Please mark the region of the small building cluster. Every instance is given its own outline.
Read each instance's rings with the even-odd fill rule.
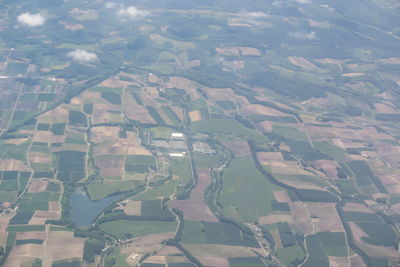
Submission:
[[[193,151],[205,154],[215,154],[216,152],[215,150],[206,143],[197,141],[193,144]]]

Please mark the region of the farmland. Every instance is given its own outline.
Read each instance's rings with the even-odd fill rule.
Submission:
[[[134,222],[123,220],[118,220],[111,222],[107,222],[100,225],[100,229],[118,238],[125,236],[138,237],[143,235],[154,234],[165,232],[173,232],[176,228],[176,223],[166,223],[160,222],[158,223],[146,221],[142,221]]]
[[[399,4],[390,0],[330,1],[193,1],[103,1],[21,0],[0,2],[0,265],[9,266],[278,266],[393,266],[399,263],[400,183],[399,66]]]

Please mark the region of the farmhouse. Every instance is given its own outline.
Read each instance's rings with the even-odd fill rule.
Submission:
[[[182,139],[184,138],[184,134],[182,133],[174,132],[171,134],[171,138],[174,139]]]
[[[184,152],[180,153],[170,153],[169,156],[172,157],[184,157],[186,153]]]

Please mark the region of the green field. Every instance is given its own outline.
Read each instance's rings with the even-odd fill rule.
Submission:
[[[268,182],[268,181],[256,168],[252,158],[248,157],[244,157],[240,158],[233,158],[229,166],[224,172],[222,189],[220,192],[220,202],[223,207],[223,211],[230,217],[241,221],[250,222],[257,221],[258,217],[268,215],[271,211],[271,203],[274,199],[272,191],[277,190],[277,187]]]
[[[239,246],[254,247],[258,247],[258,244],[256,240],[253,236],[246,235],[245,233],[241,232],[239,228],[233,224],[218,222],[203,222],[204,231],[206,243],[211,244],[234,245]]]
[[[196,164],[197,167],[205,167],[210,168],[214,167],[218,165],[218,161],[221,160],[221,157],[216,155],[207,155],[199,153],[194,153],[194,160]]]
[[[173,175],[175,175],[179,177],[179,182],[181,185],[185,185],[191,181],[192,179],[192,175],[189,163],[189,160],[186,158],[172,158],[168,160],[169,168]]]
[[[175,216],[171,213],[169,209],[168,209],[164,206],[162,206],[162,201],[159,199],[154,199],[156,200],[152,200],[142,201],[141,210],[141,216],[146,217],[150,217],[155,219],[164,220],[174,220]]]
[[[58,174],[57,178],[64,182],[75,182],[81,180],[85,175],[85,152],[71,151],[66,150],[68,151],[63,151],[59,152],[58,157]]]
[[[354,212],[344,211],[343,213],[343,217],[345,221],[362,222],[382,222],[382,221],[379,217],[379,216],[373,213]]]
[[[143,236],[151,234],[163,233],[168,232],[174,232],[177,227],[177,222],[170,222],[148,221],[141,221],[119,220],[107,222],[100,224],[100,229],[118,238],[122,238],[128,236],[136,237]]]
[[[318,237],[327,255],[332,256],[345,257],[348,255],[347,250],[347,243],[345,238],[345,234],[342,232],[321,232],[315,235],[319,236]]]
[[[153,138],[162,139],[169,139],[174,131],[173,129],[166,127],[152,127],[148,128],[144,128],[143,131],[144,133],[148,133],[152,135]]]
[[[177,184],[178,186],[179,181],[175,180],[170,180],[160,185],[141,194],[134,198],[136,200],[149,200],[158,198],[163,197],[168,197],[172,195],[176,190]]]
[[[309,255],[306,262],[304,266],[314,266],[329,267],[329,265],[327,257],[328,256],[324,249],[318,236],[316,235],[308,235],[306,239],[306,243],[308,254]]]
[[[109,262],[114,262],[114,266],[119,267],[128,267],[129,265],[125,262],[126,258],[130,255],[127,255],[121,254],[121,252],[120,248],[114,248],[111,252],[107,257],[106,262],[111,263]],[[109,265],[111,265],[110,263]]]
[[[120,105],[121,103],[121,96],[114,92],[105,91],[101,92],[101,97],[108,101],[111,104],[116,105]]]
[[[295,263],[301,261],[306,255],[303,249],[298,245],[294,245],[296,246],[293,246],[277,249],[277,254],[278,258],[282,260],[284,264],[286,264],[288,266],[292,265],[290,264],[297,265],[293,263]]]
[[[347,151],[330,143],[331,142],[313,142],[313,145],[320,151],[330,156],[336,160],[341,161],[345,160],[348,158],[348,154]]]
[[[134,181],[114,181],[112,182],[92,183],[88,185],[88,195],[89,193],[91,199],[94,200],[98,200],[108,196],[109,195],[116,193],[120,193],[132,190],[136,188],[139,184],[138,182]]]
[[[284,137],[290,139],[305,141],[309,141],[308,140],[307,134],[301,131],[296,128],[288,127],[277,125],[273,125],[273,133]]]
[[[350,161],[345,163],[350,167],[350,168],[354,174],[358,177],[373,176],[373,174],[370,168],[366,162],[364,161],[358,160],[354,160],[356,161]]]
[[[197,221],[184,221],[184,225],[182,235],[182,242],[185,243],[202,244],[206,244],[206,240],[204,232],[204,227],[202,223]]]
[[[269,140],[266,137],[259,134],[251,129],[247,128],[238,122],[234,120],[224,119],[214,119],[210,120],[203,120],[190,123],[190,131],[193,133],[200,132],[204,133],[217,134],[223,134],[235,136],[243,136],[249,139],[253,140],[257,142],[264,142]]]
[[[356,222],[357,226],[359,226],[367,235],[368,233],[368,237],[362,238],[367,242],[372,244],[379,245],[389,247],[396,245],[397,235],[399,235],[395,233],[390,225],[384,223],[368,222]]]
[[[244,1],[240,0],[93,1],[83,0],[5,0],[0,2],[0,204],[2,211],[0,242],[0,265],[71,267],[124,267],[130,264],[139,267],[173,267],[216,266],[249,267],[274,266],[327,267],[359,255],[366,266],[398,266],[400,234],[398,230],[400,198],[398,187],[400,142],[400,0],[321,1],[301,0]],[[53,254],[51,244],[56,235],[76,237],[71,243],[84,244],[83,250],[73,256]],[[331,228],[323,223],[327,215],[321,210],[325,205],[336,208],[345,232],[319,232]],[[271,257],[265,256],[252,231],[269,241]],[[207,143],[216,153],[203,153],[192,148],[195,143]],[[368,208],[369,212],[355,212],[357,205]],[[46,246],[44,255],[29,253]],[[350,231],[355,224],[365,236]],[[217,221],[201,216],[210,211]],[[171,133],[182,133],[184,138],[171,137]],[[204,172],[211,175],[210,182],[203,178]],[[184,152],[184,157],[175,157],[172,153]],[[149,235],[145,240],[128,240]],[[262,229],[260,233],[253,228],[254,224]],[[164,233],[162,240],[153,236]],[[115,246],[102,250],[112,242]]]
[[[8,232],[19,232],[36,231],[43,231],[45,230],[45,226],[43,225],[10,225],[7,229]]]
[[[239,257],[237,258],[229,258],[229,263],[231,267],[262,267],[266,265],[258,258],[254,257],[255,258],[245,257]]]

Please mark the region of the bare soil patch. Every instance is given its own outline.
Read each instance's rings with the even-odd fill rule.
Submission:
[[[319,232],[329,231],[332,232],[340,232],[344,231],[340,218],[337,213],[334,203],[321,203],[311,204],[307,204],[309,213],[311,218],[315,218],[314,222],[316,223],[316,231]]]
[[[0,246],[6,247],[5,246],[5,245],[8,233],[6,230],[8,226],[9,222],[12,217],[13,216],[1,216],[0,219]]]
[[[396,57],[392,57],[390,58],[382,59],[378,60],[379,63],[392,64],[400,64],[400,58]]]
[[[287,203],[291,202],[291,200],[289,196],[286,191],[282,190],[277,190],[279,191],[273,191],[274,196],[276,201],[280,203]]]
[[[153,83],[159,83],[161,81],[159,77],[155,74],[151,73],[149,73],[148,78],[148,82]]]
[[[167,262],[166,258],[165,256],[153,255],[155,256],[151,256],[144,261],[144,263],[161,264],[166,264]]]
[[[334,64],[339,66],[342,71],[342,64],[346,63],[346,62],[350,60],[345,59],[343,60],[342,58],[342,60],[330,58],[322,58],[314,60],[315,62],[323,64]]]
[[[201,114],[201,112],[197,110],[193,111],[190,111],[189,114],[190,118],[192,122],[198,121],[202,119]]]
[[[30,239],[42,239],[44,240],[46,236],[46,232],[42,231],[32,231],[28,232],[17,232],[16,238],[17,240]]]
[[[182,120],[184,119],[184,115],[182,110],[181,108],[176,106],[171,106],[173,107],[170,107],[173,111],[178,117],[181,121]]]
[[[31,258],[41,258],[43,257],[44,247],[43,245],[33,244],[26,244],[22,245],[18,245],[14,246],[9,255],[5,263],[4,264],[5,267],[12,267],[19,266],[23,263]]]
[[[29,225],[36,225],[45,224],[46,220],[55,220],[59,219],[60,215],[61,214],[57,211],[48,211],[36,210],[34,213],[34,214],[29,222]]]
[[[102,177],[121,176],[122,176],[124,163],[123,159],[96,159],[95,162],[96,166],[100,168],[100,174]]]
[[[267,166],[271,168],[272,172],[277,173],[275,174],[295,175],[312,175],[311,173],[301,168],[296,161],[275,161],[273,160],[268,162]]]
[[[260,114],[270,116],[287,116],[287,114],[279,111],[273,108],[272,108],[258,104],[249,104],[251,105],[241,106],[241,114],[245,116],[247,116],[255,114]]]
[[[217,267],[229,267],[229,261],[227,258],[213,257],[197,257],[197,258],[204,266]]]
[[[294,223],[300,231],[301,231],[305,234],[308,234],[313,233],[313,227],[311,224],[311,219],[310,219],[308,210],[305,204],[301,202],[293,202],[289,203],[291,211],[292,211],[292,215]]]
[[[164,255],[164,256],[180,254],[181,253],[180,250],[173,246],[165,246],[156,254],[159,255]]]
[[[234,156],[240,157],[249,156],[251,153],[250,149],[247,142],[243,141],[230,141],[226,142],[223,142],[223,145],[232,151],[236,155]]]
[[[184,89],[189,96],[190,96],[191,100],[193,100],[197,99],[201,97],[199,93],[196,89],[197,87],[194,82],[186,78],[175,76],[171,76],[173,77],[169,77],[169,81],[166,83],[166,87],[169,88],[173,88]]]
[[[366,267],[366,266],[362,259],[359,255],[356,254],[350,257],[350,262],[352,267]]]
[[[120,76],[118,75],[111,77],[108,79],[104,81],[100,84],[100,86],[109,87],[123,87],[131,85],[133,83],[132,81],[128,81],[120,80]],[[123,74],[127,76],[129,75]]]
[[[66,109],[65,105],[62,105],[48,111],[40,116],[38,120],[41,123],[48,123],[52,124],[57,123],[68,123],[69,119],[68,118],[68,109]]]
[[[46,190],[48,183],[48,181],[47,180],[39,179],[32,179],[31,183],[30,184],[28,189],[28,193],[33,193],[42,192]]]
[[[375,103],[374,105],[375,109],[379,112],[377,113],[389,113],[394,114],[398,112],[395,108],[391,107],[389,104],[379,103]]]
[[[124,212],[128,215],[140,216],[141,214],[141,210],[142,202],[140,201],[128,201],[126,204],[125,208],[124,206]]]
[[[52,262],[65,259],[73,258],[77,258],[82,259],[85,239],[81,238],[73,237],[73,232],[63,231],[51,231],[48,235],[48,239],[46,243],[46,256],[52,259]]]
[[[155,123],[154,119],[152,118],[145,107],[140,105],[136,105],[128,108],[127,106],[126,110],[126,114],[129,119],[139,121],[143,123]]]
[[[333,178],[337,178],[337,168],[339,167],[337,163],[335,161],[331,160],[316,160],[318,161],[313,161],[312,164],[316,169],[320,170],[328,176],[328,177]]]
[[[240,106],[247,106],[252,104],[243,96],[240,96],[236,94],[235,93],[231,88],[210,88],[206,87],[208,88],[203,88],[203,89],[206,93],[209,100],[213,102],[227,100],[234,101]]]
[[[316,70],[318,69],[316,65],[306,59],[302,57],[296,57],[292,56],[288,58],[290,62],[290,63],[298,67],[302,68],[306,70]]]
[[[259,56],[261,55],[261,51],[260,53],[259,49],[252,47],[238,47],[242,56]]]
[[[52,162],[51,155],[46,153],[34,152],[28,152],[29,156],[29,159],[30,163],[37,163],[50,164]]]
[[[95,127],[91,128],[91,136],[92,142],[97,143],[101,143],[105,141],[106,140],[114,140],[118,138],[119,136],[120,127],[104,126],[97,126],[99,127]]]
[[[348,258],[346,257],[335,257],[331,256],[330,255],[329,260],[330,267],[338,267],[347,266],[348,264]]]
[[[49,201],[49,211],[60,211],[60,203],[57,201]]]
[[[262,121],[264,122],[260,122],[256,124],[258,129],[261,129],[261,131],[270,132],[274,131],[273,130],[273,125],[272,123],[267,121]]]
[[[0,162],[0,171],[31,171],[31,170],[23,161],[15,159],[1,159]]]
[[[120,246],[121,252],[123,254],[129,255],[125,261],[129,264],[133,264],[136,262],[135,257],[137,255],[143,255],[149,253],[153,253],[159,251],[164,245],[160,244],[166,240],[173,237],[176,234],[173,232],[164,233],[153,235],[149,235],[138,238],[133,239],[130,243]]]
[[[270,230],[271,234],[273,237],[273,239],[275,243],[275,245],[277,249],[282,248],[283,248],[283,246],[279,231],[279,230],[275,228],[275,229]]]
[[[216,222],[218,221],[214,216],[210,209],[205,203],[203,197],[203,193],[205,189],[211,182],[211,178],[209,174],[209,169],[205,168],[198,168],[198,183],[192,192],[189,200],[174,200],[170,201],[170,205],[181,210],[184,214],[184,218],[187,220],[201,221]]]
[[[257,157],[261,164],[265,164],[266,165],[271,160],[284,161],[283,156],[281,152],[257,152]]]
[[[345,211],[356,212],[370,213],[372,213],[374,212],[365,206],[361,204],[356,203],[346,202],[347,203],[343,206],[343,210]]]
[[[7,139],[5,142],[6,144],[10,144],[19,145],[23,143],[24,143],[30,139],[27,138],[18,138],[14,139]]]
[[[235,56],[239,56],[240,54],[240,50],[236,47],[227,47],[223,48],[216,48],[216,52],[220,55],[226,55]]]

